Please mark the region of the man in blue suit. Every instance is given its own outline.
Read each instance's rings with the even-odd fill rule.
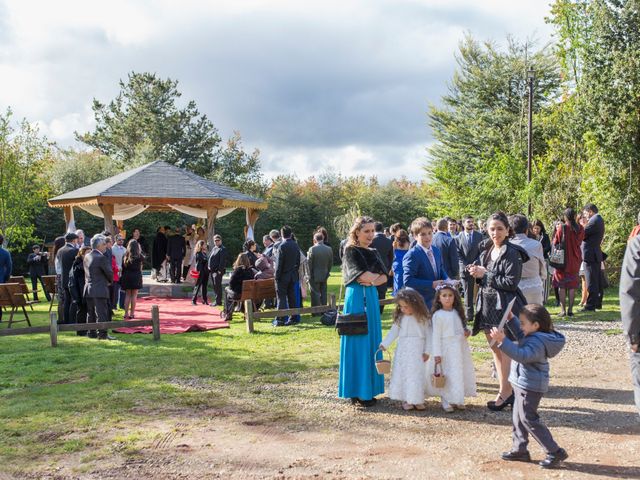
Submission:
[[[4,240],[4,236],[0,233],[0,283],[6,283],[8,282],[12,272],[12,261],[10,253],[5,249],[3,248]],[[2,319],[2,308],[0,308],[0,322]]]
[[[459,270],[459,261],[456,240],[449,235],[448,228],[449,223],[448,220],[443,218],[438,221],[437,225],[437,229],[433,237],[432,244],[440,251],[444,268],[448,278],[453,279],[457,278]]]
[[[432,245],[433,232],[431,222],[423,216],[414,220],[411,225],[411,231],[417,243],[405,255],[403,261],[403,278],[405,287],[413,288],[422,295],[428,308],[430,310],[436,287],[445,283],[448,278],[444,269],[440,251]]]

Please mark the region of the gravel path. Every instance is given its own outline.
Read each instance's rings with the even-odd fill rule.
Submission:
[[[490,364],[486,361],[477,363],[479,397],[469,400],[467,411],[445,414],[433,398],[424,412],[404,412],[395,402],[383,397],[375,407],[365,410],[336,399],[336,371],[283,375],[280,383],[232,387],[196,378],[174,379],[174,383],[187,391],[194,389],[210,391],[218,396],[223,388],[228,396],[226,406],[216,409],[163,412],[132,429],[145,431],[139,450],[129,455],[114,453],[93,463],[81,462],[82,454],[60,456],[49,465],[15,478],[70,479],[190,478],[275,479],[485,478],[498,479],[564,478],[640,478],[640,423],[633,403],[627,357],[619,323],[581,322],[555,325],[568,337],[567,347],[552,362],[552,389],[543,400],[540,412],[559,444],[568,450],[570,458],[559,471],[543,471],[536,464],[508,463],[499,460],[499,453],[510,448],[511,411],[489,412],[483,405],[496,394],[496,381],[490,378]],[[540,448],[534,442],[529,446],[534,460],[544,458]],[[116,433],[106,431],[104,439],[112,438]]]

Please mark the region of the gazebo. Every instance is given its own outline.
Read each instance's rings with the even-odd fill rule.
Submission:
[[[104,218],[104,230],[114,232],[113,223],[115,219],[119,229],[123,229],[123,221],[133,217],[147,210],[154,211],[168,211],[175,210],[199,218],[207,218],[207,239],[211,245],[213,238],[215,221],[238,208],[243,208],[246,212],[246,238],[252,238],[255,226],[260,210],[266,209],[267,205],[263,200],[242,193],[232,188],[206,179],[186,170],[162,161],[156,161],[53,198],[48,201],[49,206],[63,208],[67,230],[74,224],[74,206],[95,216]]]

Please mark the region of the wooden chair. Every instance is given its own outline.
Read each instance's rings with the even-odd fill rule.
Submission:
[[[12,302],[7,290],[4,287],[5,284],[0,284],[0,308],[4,310],[8,310],[7,309],[11,310],[13,307],[13,302]]]
[[[254,295],[252,298],[255,306],[256,302],[263,301],[269,299],[274,299],[276,296],[275,279],[263,279],[259,280],[255,280]]]
[[[42,277],[43,281],[46,292],[50,295],[51,298],[49,308],[49,312],[51,312],[53,305],[57,295],[56,279],[56,275],[47,275]]]
[[[11,302],[11,312],[7,328],[11,328],[13,323],[17,323],[26,322],[30,327],[31,325],[26,308],[28,304],[23,292],[21,285],[17,283],[7,283],[5,284],[0,284],[0,289],[4,290],[3,297]],[[21,309],[24,315],[24,320],[14,321],[13,319],[16,312]]]
[[[25,280],[24,276],[11,276],[8,283],[17,283],[20,287],[20,292],[24,295],[24,299],[27,305],[33,310],[33,303],[39,303],[39,301],[29,299],[29,294],[33,295],[34,291],[29,289]]]

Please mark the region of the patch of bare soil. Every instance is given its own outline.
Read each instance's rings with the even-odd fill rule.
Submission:
[[[588,479],[603,478],[640,478],[640,425],[633,401],[627,355],[621,335],[611,334],[612,324],[583,323],[559,326],[568,338],[567,348],[552,362],[553,387],[542,403],[540,413],[557,440],[569,453],[570,457],[559,470],[544,471],[534,463],[507,463],[499,459],[500,452],[510,449],[511,410],[496,413],[486,410],[485,403],[496,395],[496,381],[490,378],[490,366],[487,361],[477,365],[479,396],[469,400],[467,410],[446,415],[434,398],[430,400],[426,412],[403,412],[397,403],[383,397],[374,408],[361,409],[335,398],[337,372],[290,375],[286,382],[255,386],[249,391],[234,390],[225,407],[164,413],[127,428],[144,433],[134,449],[125,453],[115,450],[94,460],[87,460],[87,451],[63,456],[33,472],[18,472],[5,478],[33,478],[55,480],[84,479],[378,479],[484,478],[512,480],[538,478]],[[213,396],[222,386],[195,378],[175,380],[186,389],[210,389]],[[533,458],[540,461],[545,455],[533,440],[530,447]],[[115,432],[104,432],[105,443],[110,442]]]

